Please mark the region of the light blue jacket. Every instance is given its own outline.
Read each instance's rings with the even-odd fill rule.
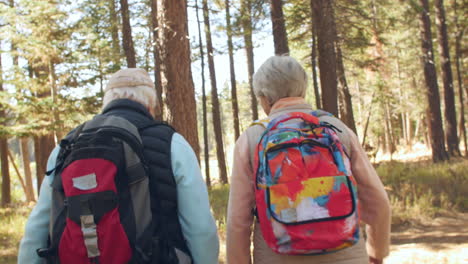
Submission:
[[[173,173],[177,184],[178,207],[179,211],[179,219],[184,237],[186,240],[195,264],[211,264],[218,263],[219,244],[216,225],[211,213],[206,186],[201,174],[197,159],[192,149],[186,140],[179,134],[175,133],[172,138],[171,147],[171,156]],[[55,173],[53,173],[43,181],[38,200],[27,221],[24,236],[21,241],[19,249],[18,264],[31,264],[42,263],[43,260],[37,256],[36,249],[47,247],[47,243],[49,223],[49,214],[51,203],[51,184]],[[47,170],[54,168],[57,155],[60,147],[56,147],[52,152],[49,157],[47,165]]]

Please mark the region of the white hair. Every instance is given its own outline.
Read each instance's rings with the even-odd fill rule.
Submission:
[[[114,100],[119,99],[129,99],[138,102],[142,104],[149,109],[155,109],[157,102],[156,92],[154,88],[147,86],[143,86],[122,87],[118,87],[106,90],[104,94],[103,103],[103,108],[107,106],[107,104]]]
[[[253,76],[253,89],[256,96],[259,97],[264,96],[271,105],[282,98],[289,97],[304,97],[305,95],[307,84],[307,74],[303,68],[294,58],[287,56],[277,56],[279,55],[271,57],[265,61]]]

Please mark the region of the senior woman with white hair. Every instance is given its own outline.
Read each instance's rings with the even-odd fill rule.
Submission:
[[[330,116],[324,116],[319,118],[337,127],[340,131],[338,135],[345,148],[350,159],[352,173],[357,181],[361,220],[367,224],[367,242],[362,237],[357,244],[348,248],[330,254],[309,256],[281,255],[270,249],[264,240],[257,221],[255,221],[253,232],[253,264],[301,264],[328,263],[341,264],[382,263],[382,259],[389,254],[390,220],[391,212],[388,198],[382,183],[360,145],[357,136],[338,119]],[[251,234],[254,221],[255,191],[253,164],[255,147],[260,137],[265,130],[263,126],[255,125],[248,128],[239,138],[234,149],[234,161],[231,182],[227,221],[227,243],[226,248],[227,260],[229,264],[248,264],[252,262],[251,253]],[[304,112],[309,113],[314,109],[304,100],[307,84],[307,76],[301,65],[294,58],[287,56],[274,56],[267,59],[254,75],[254,93],[259,99],[261,105],[270,120],[285,113],[294,112]]]
[[[44,263],[45,259],[39,257],[36,249],[46,249],[53,258],[59,256],[62,263],[77,263],[84,258],[89,261],[103,263],[178,263],[213,264],[218,263],[219,244],[216,225],[211,213],[206,185],[203,180],[195,154],[186,140],[172,128],[154,119],[154,110],[158,103],[153,82],[145,70],[137,68],[121,69],[112,75],[104,91],[103,108],[101,115],[126,119],[138,128],[143,147],[142,151],[148,170],[151,207],[145,207],[144,198],[131,200],[143,217],[157,219],[150,235],[154,241],[151,253],[153,257],[146,255],[146,262],[137,258],[145,253],[133,242],[131,254],[121,258],[104,258],[106,247],[98,241],[112,241],[113,246],[106,256],[116,256],[126,249],[121,240],[113,240],[112,232],[100,231],[102,226],[94,227],[102,236],[95,240],[98,245],[98,258],[86,259],[87,250],[82,240],[74,239],[72,243],[64,243],[63,249],[71,249],[62,251],[62,242],[56,251],[52,246],[48,249],[49,217],[54,199],[51,185],[54,180],[58,154],[60,150],[59,145],[51,152],[46,168],[52,172],[42,183],[38,202],[29,217],[25,227],[25,233],[20,245],[18,257],[18,264],[27,264]],[[123,203],[134,196],[127,195],[117,196]],[[105,182],[105,178],[91,174],[98,179],[95,187]],[[86,176],[74,175],[73,181]],[[136,231],[131,230],[127,233],[129,237]],[[86,167],[93,168],[92,164],[87,163]],[[135,220],[135,226],[143,225]],[[102,239],[106,234],[107,240]],[[98,203],[101,207],[105,203]]]

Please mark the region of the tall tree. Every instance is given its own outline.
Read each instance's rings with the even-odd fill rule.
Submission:
[[[447,145],[447,149],[450,155],[460,155],[458,135],[457,134],[457,128],[453,82],[453,78],[452,74],[448,38],[444,4],[443,0],[436,0],[435,3],[438,31],[438,35],[439,51],[442,71],[441,71],[444,90],[444,98],[445,106],[444,110],[445,124],[445,138]]]
[[[287,35],[285,24],[285,21],[283,13],[283,0],[270,0],[270,7],[271,13],[272,27],[274,42],[275,54],[278,55],[289,54],[289,51]]]
[[[52,133],[47,135],[40,135],[34,137],[34,155],[36,162],[36,170],[37,188],[37,192],[39,196],[39,194],[41,185],[45,175],[48,156],[49,156],[55,145]]]
[[[4,207],[11,203],[11,194],[10,179],[8,159],[8,140],[7,135],[2,135],[0,138],[0,162],[2,177],[2,195],[1,206]],[[5,121],[6,117],[5,105],[0,104],[0,121],[2,126],[7,126]],[[0,92],[4,92],[3,85],[3,73],[2,58],[2,54],[0,51]]]
[[[233,121],[235,141],[240,136],[239,113],[239,108],[237,94],[236,76],[235,72],[234,61],[234,57],[233,53],[234,53],[232,37],[233,33],[232,32],[231,20],[230,7],[230,0],[225,0],[226,25],[228,48],[229,59],[230,65],[230,71],[231,93],[232,108],[233,116]]]
[[[130,16],[129,12],[128,1],[126,0],[120,0],[121,13],[122,21],[122,32],[123,44],[123,48],[125,52],[127,63],[127,67],[130,68],[135,68],[136,66],[136,59],[135,52],[132,35],[132,31],[130,21]]]
[[[337,92],[337,74],[336,69],[337,65],[336,61],[335,44],[337,36],[334,14],[333,4],[334,0],[311,0],[311,4],[314,22],[316,25],[319,56],[318,60],[319,64],[320,79],[322,94],[322,103],[323,109],[337,116],[338,116]]]
[[[213,56],[214,52],[211,37],[211,33],[210,26],[208,5],[207,0],[203,0],[203,9],[205,29],[206,39],[206,43],[210,76],[211,84],[211,95],[212,109],[213,123],[216,142],[217,157],[219,173],[220,179],[223,184],[227,184],[228,182],[224,151],[223,142],[221,123],[220,107],[219,102],[217,90],[216,77],[214,61]]]
[[[317,75],[317,41],[316,30],[317,32],[316,26],[312,19],[311,18],[312,28],[312,39],[311,58],[312,76],[313,82],[313,86],[315,98],[316,108],[318,109],[322,109],[321,98],[318,84]]]
[[[163,105],[162,92],[161,71],[160,69],[161,61],[159,53],[159,28],[158,17],[157,0],[151,0],[151,25],[152,29],[151,30],[153,39],[152,43],[153,49],[154,69],[153,67],[154,75],[154,80],[157,96],[158,102],[155,110],[157,119],[162,120],[164,114],[163,109],[164,109]]]
[[[468,145],[465,124],[465,112],[464,108],[465,104],[464,97],[462,76],[461,71],[462,73],[462,67],[460,59],[462,57],[462,53],[461,42],[463,38],[464,32],[461,28],[458,18],[458,14],[457,13],[458,9],[458,5],[456,0],[454,0],[453,3],[454,17],[456,30],[455,45],[455,56],[457,76],[460,107],[460,117],[459,126],[461,133],[460,133],[463,138],[465,150],[465,156],[468,156]]]
[[[253,121],[258,119],[258,102],[253,90],[254,59],[253,46],[252,36],[253,32],[252,17],[252,0],[241,0],[241,23],[242,27],[245,46],[247,60],[249,84],[251,100],[251,105],[252,117]]]
[[[432,158],[434,162],[440,162],[448,159],[448,155],[445,148],[444,137],[444,131],[442,125],[439,90],[438,89],[436,71],[434,63],[433,49],[431,33],[431,23],[429,15],[429,5],[428,0],[419,0],[421,10],[420,11],[420,25],[421,37],[422,59],[422,65],[424,69],[425,91],[427,102],[427,119],[430,137],[430,142],[432,150]]]
[[[32,180],[32,176],[30,164],[30,153],[28,145],[28,141],[29,141],[27,137],[23,137],[21,138],[20,139],[20,149],[22,160],[23,169],[24,173],[26,190],[26,197],[28,202],[36,200],[35,199],[34,194],[34,190]]]
[[[186,138],[194,150],[198,158],[199,155],[199,147],[197,125],[197,118],[195,96],[191,70],[191,62],[187,20],[187,4],[186,0],[175,1],[171,0],[162,0],[158,2],[161,11],[159,24],[161,29],[160,41],[161,43],[160,53],[161,57],[161,72],[163,76],[163,89],[166,96],[168,111],[166,120],[174,126],[176,130]]]
[[[119,30],[119,26],[118,13],[116,10],[116,6],[115,1],[117,0],[108,0],[109,14],[110,14],[109,18],[112,43],[112,58],[114,65],[114,70],[116,70],[120,69],[120,57],[121,59],[120,52],[120,44],[118,30]]]
[[[355,133],[357,133],[354,117],[351,96],[345,75],[345,71],[341,49],[339,43],[336,43],[337,63],[337,73],[340,86],[339,89],[339,96],[341,104],[340,109],[340,119]]]
[[[20,146],[20,150],[22,163],[25,179],[25,192],[27,201],[30,202],[35,200],[34,195],[34,189],[32,181],[32,176],[30,164],[30,153],[28,145],[28,137],[19,137]],[[11,40],[11,47],[12,61],[14,68],[14,78],[17,79],[17,72],[19,65],[19,59],[18,52],[15,41]],[[15,0],[9,0],[10,8],[15,8]],[[16,92],[22,93],[22,91],[16,87]],[[20,120],[21,123],[24,123],[24,120]]]
[[[207,104],[205,84],[205,67],[204,54],[202,37],[199,13],[198,1],[195,0],[196,12],[197,23],[198,29],[199,47],[201,60],[201,68],[202,90],[202,103],[203,127],[204,149],[205,175],[206,179],[206,183],[209,188],[211,187],[211,179],[210,175],[209,156],[208,132],[207,113]]]

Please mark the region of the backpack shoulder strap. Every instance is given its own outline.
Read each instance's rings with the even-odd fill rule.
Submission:
[[[264,118],[266,119],[257,120],[253,121],[250,126],[251,127],[257,125],[259,125],[266,129],[271,120],[270,118]]]

